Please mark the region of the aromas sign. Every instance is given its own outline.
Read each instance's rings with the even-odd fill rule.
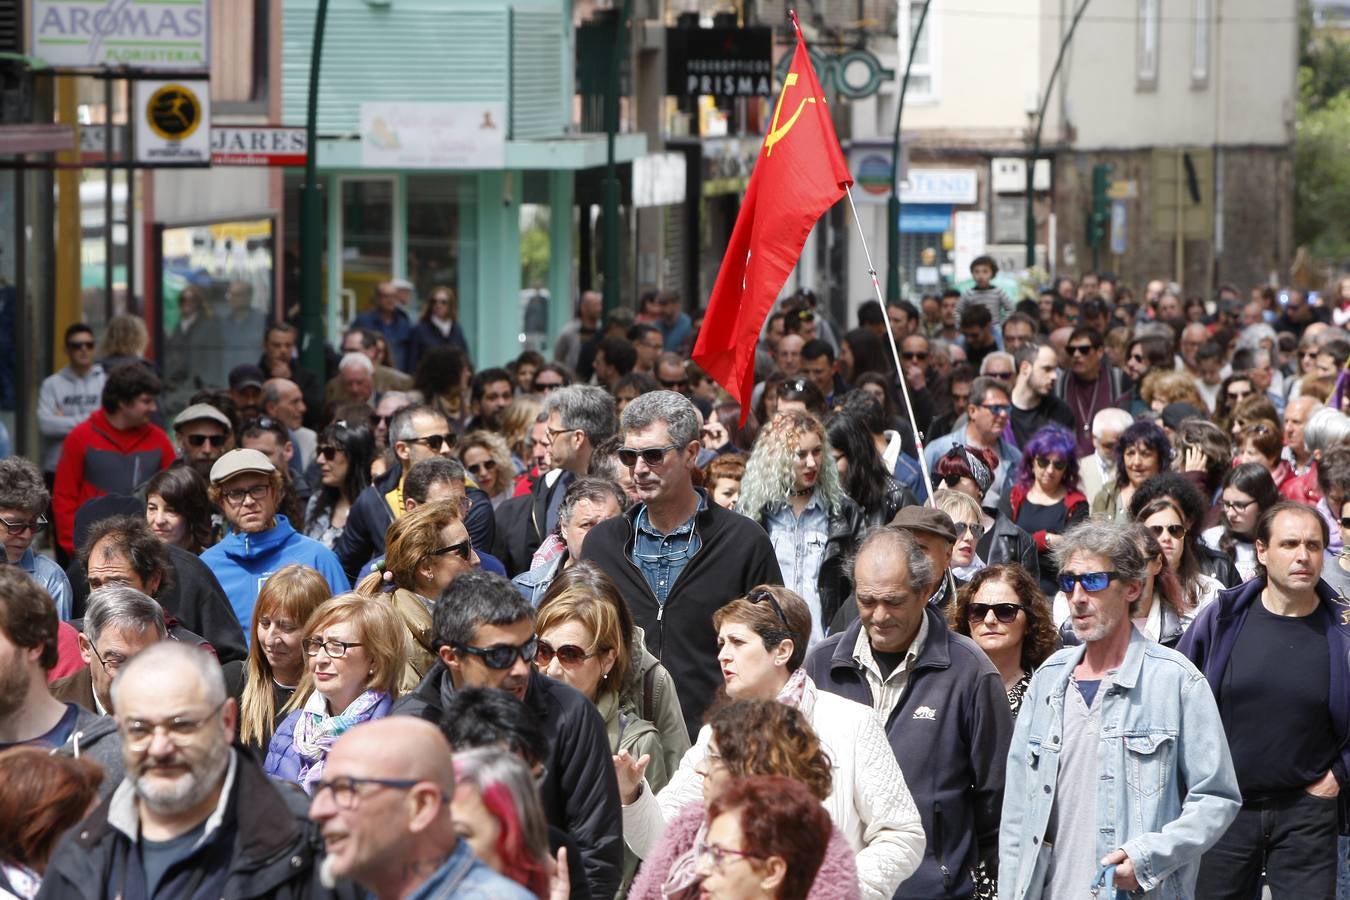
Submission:
[[[206,74],[210,66],[209,0],[36,0],[32,0],[31,52],[56,70],[83,70],[105,68]]]

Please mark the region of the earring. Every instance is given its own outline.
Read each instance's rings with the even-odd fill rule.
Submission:
[[[374,673],[373,668],[368,671],[368,677],[372,677]]]

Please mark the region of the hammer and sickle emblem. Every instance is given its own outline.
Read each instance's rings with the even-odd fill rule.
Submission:
[[[765,138],[766,156],[771,156],[773,148],[776,144],[785,138],[801,114],[806,104],[816,102],[816,97],[808,97],[801,100],[789,119],[779,128],[779,122],[784,100],[789,89],[799,81],[799,75],[795,72],[789,72],[786,76],[783,90],[776,105],[770,132]]]

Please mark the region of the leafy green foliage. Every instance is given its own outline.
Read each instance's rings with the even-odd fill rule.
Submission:
[[[1295,157],[1295,239],[1298,244],[1307,246],[1315,258],[1341,260],[1350,258],[1350,218],[1344,214],[1350,207],[1350,40],[1331,32],[1320,33],[1315,31],[1309,2],[1300,2],[1300,44],[1299,89]]]

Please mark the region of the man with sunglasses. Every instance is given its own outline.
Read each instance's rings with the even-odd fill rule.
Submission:
[[[49,524],[46,515],[51,499],[36,466],[22,457],[0,458],[0,535],[4,539],[5,561],[23,571],[50,595],[62,621],[72,617],[72,590],[66,575],[57,563],[46,556],[35,553],[31,546],[37,534],[47,529]]]
[[[42,381],[38,397],[37,416],[39,431],[43,439],[42,467],[48,487],[52,485],[65,438],[75,426],[87,419],[99,406],[106,374],[96,359],[96,346],[94,333],[88,325],[77,323],[67,328],[64,341],[68,364]]]
[[[211,467],[233,444],[232,426],[228,417],[218,409],[206,403],[197,403],[188,407],[176,416],[172,423],[182,463],[189,465],[205,478],[209,478]]]
[[[580,859],[569,860],[570,866],[583,868],[592,898],[613,897],[620,885],[622,864],[621,811],[618,789],[604,723],[595,706],[580,692],[543,674],[532,664],[538,650],[534,608],[505,577],[474,571],[454,579],[434,606],[432,640],[439,660],[415,688],[396,703],[395,714],[415,716],[439,726],[445,722],[446,706],[459,691],[469,688],[497,688],[511,693],[531,710],[549,746],[538,788],[549,823],[569,834],[580,848]]]
[[[1054,395],[1067,404],[1074,416],[1078,456],[1084,456],[1092,451],[1091,424],[1096,413],[1105,408],[1120,406],[1122,397],[1128,393],[1125,374],[1105,360],[1103,336],[1092,328],[1076,327],[1069,334],[1065,351],[1070,368],[1060,376]]]
[[[1004,437],[1012,410],[1009,387],[1003,382],[987,376],[981,376],[972,381],[968,403],[966,407],[967,423],[927,445],[925,452],[930,473],[935,471],[938,460],[957,445],[992,451],[997,457],[998,463],[990,489],[986,494],[983,506],[998,509],[1000,499],[1010,490],[1013,473],[1022,456],[1021,451]]]
[[[1241,800],[1218,708],[1201,675],[1182,655],[1147,638],[1131,621],[1131,606],[1141,595],[1148,564],[1128,528],[1091,519],[1068,530],[1054,550],[1061,588],[1069,599],[1072,631],[1082,644],[1055,652],[1036,672],[1026,692],[1008,753],[1000,836],[999,897],[1003,900],[1029,900],[1127,892],[1191,897],[1202,854],[1218,840],[1238,812]]]
[[[1224,730],[1236,773],[1242,805],[1235,822],[1202,860],[1195,896],[1199,899],[1256,897],[1262,870],[1274,897],[1332,897],[1336,895],[1339,819],[1338,802],[1350,779],[1350,630],[1335,592],[1322,578],[1329,526],[1313,507],[1283,500],[1264,512],[1256,525],[1257,576],[1201,608],[1177,648],[1201,669],[1216,700]]]
[[[254,757],[233,747],[238,716],[237,702],[229,696],[215,659],[197,648],[166,640],[143,650],[128,662],[112,686],[126,776],[111,784],[112,792],[60,843],[46,870],[39,897],[136,897],[148,900],[206,897],[284,897],[299,900],[352,896],[350,887],[334,891],[320,884],[317,827],[307,820],[307,798],[270,780]]]
[[[699,415],[690,400],[672,392],[658,391],[640,395],[625,408],[621,422],[622,445],[617,453],[621,464],[631,470],[638,502],[625,514],[597,524],[584,539],[582,557],[597,564],[613,580],[633,612],[635,623],[643,628],[649,652],[658,657],[673,676],[690,735],[696,735],[721,680],[711,613],[757,584],[781,584],[783,580],[773,547],[763,529],[751,520],[708,501],[707,493],[693,486],[693,472],[701,445]]]

